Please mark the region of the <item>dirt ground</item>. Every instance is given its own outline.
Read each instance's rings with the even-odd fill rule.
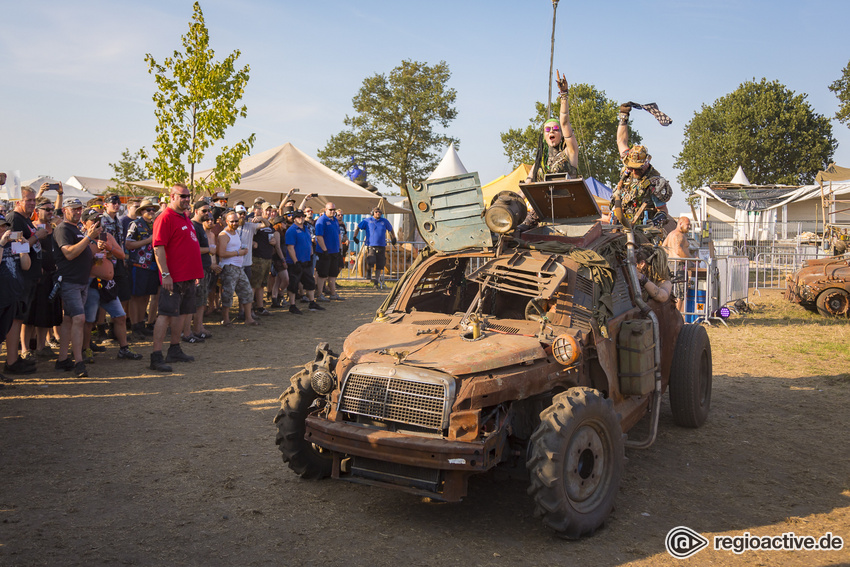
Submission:
[[[383,295],[371,288],[346,286],[344,302],[331,304],[326,312],[295,316],[278,311],[258,328],[209,326],[215,337],[204,344],[184,347],[197,362],[177,365],[175,374],[157,374],[146,369],[150,344],[136,345],[146,364],[115,360],[117,346],[98,356],[85,380],[52,369],[24,377],[0,392],[0,565],[425,565],[819,565],[850,564],[850,356],[849,322],[827,322],[771,295],[750,297],[760,312],[709,328],[715,362],[712,412],[705,427],[693,431],[674,426],[665,395],[658,439],[648,451],[627,450],[628,461],[614,512],[604,528],[590,539],[562,541],[534,518],[522,471],[497,470],[471,480],[468,497],[460,504],[435,504],[404,493],[334,481],[303,481],[285,467],[274,441],[278,398],[299,366],[311,358],[317,342],[326,340],[338,350],[349,331],[370,320]],[[675,526],[687,526],[711,539],[715,535],[835,534],[845,539],[844,549],[831,552],[749,551],[741,555],[707,548],[683,562],[665,552],[664,537]]]

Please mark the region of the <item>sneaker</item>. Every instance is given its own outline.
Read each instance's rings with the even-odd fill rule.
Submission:
[[[292,304],[289,308],[289,312],[292,314],[300,315],[304,314],[302,312],[296,305]]]
[[[199,334],[194,335],[204,340],[212,338],[214,336],[210,333],[206,332],[202,332]]]
[[[335,295],[330,295],[329,298],[330,300],[341,301],[345,299],[337,294],[333,294]]]
[[[89,349],[85,349],[83,352],[83,362],[91,364],[96,362],[94,361],[93,351],[90,347]]]
[[[254,311],[255,315],[260,316],[268,316],[273,315],[271,312],[264,308],[257,310]]]
[[[309,298],[305,295],[298,300],[302,303],[308,303],[310,302]]]
[[[57,341],[53,340],[49,340],[46,342],[46,346],[51,348],[54,349],[59,349],[60,347],[59,343]]]
[[[322,311],[326,309],[324,308],[319,305],[314,301],[309,303],[308,309],[311,311]]]
[[[99,353],[106,352],[106,347],[96,344],[92,343],[89,350],[94,353],[94,352]]]
[[[35,354],[34,352],[30,350],[21,354],[21,358],[26,361],[30,361],[34,362],[35,360]]]
[[[75,376],[79,378],[88,377],[88,375],[86,367],[85,362],[82,361],[75,364],[74,368],[74,372]]]
[[[191,362],[195,360],[194,356],[187,355],[181,349],[179,344],[172,344],[169,348],[167,354],[165,358],[165,362]]]
[[[48,346],[46,344],[43,348],[35,351],[36,358],[50,359],[55,356],[54,351]]]
[[[191,344],[202,343],[206,341],[202,338],[193,334],[191,334],[187,337],[188,336],[182,336],[181,334],[181,341],[189,343]]]
[[[117,356],[118,359],[136,360],[140,360],[143,358],[142,355],[134,352],[127,346],[123,346],[125,347],[120,347]]]
[[[172,372],[172,367],[164,362],[161,350],[156,352],[152,352],[150,356],[150,362],[149,369],[164,372]]]
[[[29,374],[35,372],[35,363],[31,364],[19,357],[13,364],[9,365],[8,363],[4,364],[4,371],[10,374]]]
[[[372,281],[373,285],[376,289],[380,289],[380,284],[376,281]]]
[[[323,295],[319,295],[316,299],[316,301],[321,302],[328,302],[331,300],[329,299]]]
[[[67,358],[63,360],[57,360],[55,364],[55,370],[69,371],[75,368],[75,364],[71,358]]]

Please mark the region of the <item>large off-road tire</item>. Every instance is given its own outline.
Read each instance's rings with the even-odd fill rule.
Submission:
[[[575,539],[589,535],[602,526],[612,510],[621,479],[624,462],[624,443],[620,422],[610,399],[605,399],[597,390],[577,387],[556,395],[551,406],[539,414],[541,421],[531,438],[530,456],[527,463],[531,479],[528,492],[535,500],[535,517],[542,517],[544,523],[566,538]]]
[[[845,290],[836,288],[828,288],[819,294],[816,301],[817,310],[822,316],[829,317],[848,316],[850,313],[850,295]]]
[[[318,396],[310,385],[310,375],[305,369],[291,377],[291,385],[281,396],[281,408],[275,419],[278,429],[276,440],[284,460],[292,470],[304,479],[319,479],[328,477],[331,473],[332,457],[315,445],[305,440],[305,424],[306,418]]]
[[[687,324],[682,327],[677,339],[672,361],[669,386],[670,401],[674,422],[679,426],[695,428],[702,426],[706,420],[710,410],[712,386],[712,359],[710,342],[706,330],[699,324]]]

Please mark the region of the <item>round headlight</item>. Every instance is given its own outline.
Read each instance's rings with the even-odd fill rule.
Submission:
[[[311,379],[311,387],[318,395],[326,395],[332,391],[334,386],[334,380],[332,375],[325,370],[319,369],[312,374]]]
[[[578,359],[580,355],[580,350],[578,342],[574,336],[565,334],[557,337],[553,343],[552,348],[553,355],[558,362],[565,366],[569,366],[575,363]]]
[[[493,199],[484,216],[484,220],[489,229],[493,232],[498,234],[502,234],[510,232],[524,220],[527,210],[522,197],[515,193],[510,191],[503,191],[496,195]]]

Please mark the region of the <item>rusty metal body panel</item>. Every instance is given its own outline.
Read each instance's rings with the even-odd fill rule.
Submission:
[[[846,298],[850,291],[850,261],[845,257],[828,258],[806,261],[801,269],[787,278],[785,296],[787,300],[800,304],[810,310],[818,310],[818,299],[821,298],[822,314],[836,316],[850,316],[850,311]]]

